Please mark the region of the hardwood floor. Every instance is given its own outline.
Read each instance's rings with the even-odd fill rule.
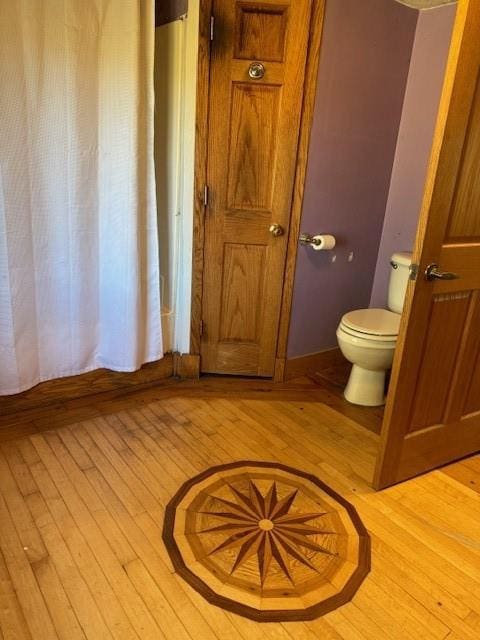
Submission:
[[[367,407],[350,404],[344,397],[343,393],[348,381],[352,365],[348,361],[344,361],[324,369],[320,369],[310,376],[312,381],[324,392],[321,399],[322,402],[335,409],[340,413],[375,433],[380,434],[384,415],[384,407]]]
[[[267,382],[208,379],[139,390],[115,391],[0,418],[1,449],[0,462],[0,639],[124,639],[211,640],[416,639],[474,640],[480,636],[480,457],[471,458],[376,494],[370,487],[379,437],[321,401],[326,392],[307,379],[279,386]],[[276,461],[316,475],[355,505],[372,539],[372,570],[350,603],[312,622],[259,624],[208,604],[175,573],[161,539],[164,506],[185,480],[213,465],[245,459]]]

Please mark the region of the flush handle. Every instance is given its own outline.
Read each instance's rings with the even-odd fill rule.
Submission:
[[[444,280],[455,280],[461,278],[458,274],[451,272],[443,272],[438,270],[438,264],[432,263],[427,266],[425,270],[425,278],[427,281]]]

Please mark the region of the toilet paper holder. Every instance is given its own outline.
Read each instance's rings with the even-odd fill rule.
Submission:
[[[305,245],[312,245],[317,246],[322,242],[317,238],[315,238],[312,234],[306,233],[305,232],[300,234],[299,240],[300,244]]]
[[[336,245],[336,241],[335,237],[330,234],[324,234],[314,235],[307,233],[301,233],[299,240],[300,244],[305,246],[309,246],[316,251],[326,251],[334,249]]]

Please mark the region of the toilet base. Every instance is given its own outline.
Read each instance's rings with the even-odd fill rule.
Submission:
[[[365,406],[380,406],[385,404],[385,383],[386,371],[376,371],[364,369],[354,364],[350,375],[349,380],[344,392],[344,396],[349,403]]]

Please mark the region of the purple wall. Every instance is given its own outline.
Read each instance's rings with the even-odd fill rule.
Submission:
[[[401,250],[412,250],[414,243],[423,194],[426,175],[436,120],[456,8],[454,4],[420,12],[407,85],[391,181],[370,306],[375,307],[385,307],[387,303],[388,281],[389,272],[388,265],[392,253]]]
[[[391,0],[327,0],[315,111],[309,155],[301,229],[311,233],[333,233],[337,238],[337,248],[332,252],[316,252],[307,247],[299,247],[296,272],[288,349],[288,358],[321,351],[337,346],[335,331],[342,314],[349,310],[368,306],[377,259],[410,61],[419,11]],[[354,255],[352,263],[347,260],[351,251]]]

